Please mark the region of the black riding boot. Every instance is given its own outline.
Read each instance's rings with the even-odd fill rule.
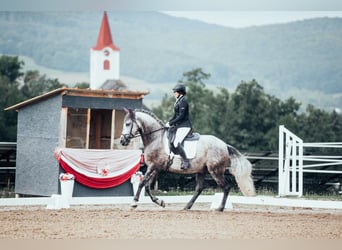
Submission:
[[[182,145],[180,144],[182,143],[178,143],[177,150],[178,148],[179,155],[183,158],[183,162],[181,166],[181,169],[188,169],[190,166],[189,160],[187,159],[186,154]]]

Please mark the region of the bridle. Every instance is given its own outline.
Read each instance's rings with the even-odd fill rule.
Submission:
[[[138,124],[135,118],[131,118],[132,123],[131,124],[130,130],[128,134],[121,134],[121,136],[123,136],[125,140],[129,140],[133,138],[135,138],[141,136],[149,135],[159,131],[167,129],[167,127],[163,126],[159,128],[146,133],[142,133],[141,127]],[[137,134],[134,134],[132,133],[134,124],[138,127]]]

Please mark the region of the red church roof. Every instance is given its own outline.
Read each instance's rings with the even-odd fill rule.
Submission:
[[[95,50],[101,50],[106,47],[109,47],[113,49],[114,50],[119,51],[120,49],[114,45],[113,41],[112,40],[111,32],[108,20],[106,11],[105,10],[103,17],[101,25],[100,30],[98,37],[97,44],[92,48]]]

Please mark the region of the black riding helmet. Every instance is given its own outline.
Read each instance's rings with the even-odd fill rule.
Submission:
[[[185,86],[181,84],[177,84],[172,90],[175,92],[177,92],[183,95],[186,95],[186,88]]]

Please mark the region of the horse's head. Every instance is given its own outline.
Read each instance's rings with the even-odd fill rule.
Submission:
[[[120,141],[121,145],[126,146],[130,143],[130,140],[140,134],[140,128],[137,122],[135,117],[135,113],[130,109],[129,110],[125,109],[126,113],[123,124],[122,135],[121,133]]]

